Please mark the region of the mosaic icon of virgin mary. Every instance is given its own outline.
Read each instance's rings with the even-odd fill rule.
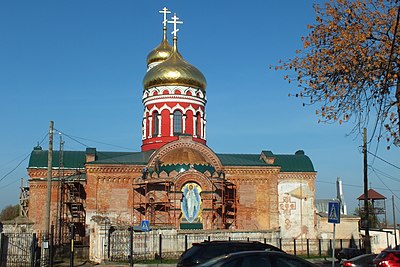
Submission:
[[[194,221],[198,216],[200,212],[201,202],[200,194],[198,185],[193,183],[189,183],[184,186],[182,190],[183,192],[183,196],[181,204],[181,209],[184,216],[189,223],[193,223]]]

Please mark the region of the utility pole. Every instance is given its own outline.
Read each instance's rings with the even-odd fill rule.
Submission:
[[[394,195],[392,195],[392,208],[393,216],[394,230],[395,246],[396,249],[397,247],[397,228],[396,223],[395,212],[394,199]]]
[[[363,162],[364,178],[364,214],[365,230],[365,234],[364,245],[365,253],[370,254],[371,252],[371,247],[369,231],[370,226],[369,217],[369,208],[368,187],[368,182],[367,161],[367,131],[365,127],[364,129],[363,142],[363,152],[364,158]]]
[[[62,241],[63,231],[63,208],[64,200],[63,202],[64,194],[64,180],[63,182],[64,176],[63,156],[63,152],[64,142],[62,139],[62,135],[60,133],[60,137],[59,160],[59,179],[58,183],[59,195],[59,221],[58,238],[58,242],[60,245]]]
[[[50,254],[50,244],[53,242],[50,242],[50,224],[51,204],[51,200],[52,178],[52,166],[53,144],[53,132],[54,122],[50,120],[49,135],[48,161],[47,184],[47,194],[46,203],[45,226],[45,230],[42,242],[41,252],[40,267],[49,266],[51,262],[50,259],[51,255]]]
[[[47,183],[47,194],[45,224],[45,234],[48,238],[49,235],[50,225],[50,219],[51,201],[51,197],[52,177],[52,164],[53,144],[53,134],[54,122],[50,120],[49,137],[48,160],[48,164]]]

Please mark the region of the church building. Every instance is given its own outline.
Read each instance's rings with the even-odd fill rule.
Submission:
[[[88,148],[84,151],[53,151],[52,170],[51,221],[61,236],[67,233],[66,225],[75,224],[78,236],[83,240],[89,236],[89,225],[98,218],[106,219],[107,223],[117,226],[138,225],[146,219],[152,228],[220,230],[245,230],[252,231],[271,230],[280,231],[281,238],[316,238],[316,218],[314,204],[316,172],[309,157],[301,150],[287,154],[277,154],[268,150],[245,154],[227,154],[215,152],[207,143],[207,82],[201,71],[185,60],[178,48],[178,26],[181,22],[175,14],[168,20],[169,12],[165,7],[161,12],[164,17],[161,43],[147,55],[147,71],[144,75],[142,100],[143,110],[142,129],[142,143],[140,151],[127,152],[100,151],[95,148]],[[48,151],[38,146],[32,151],[28,167],[29,181],[29,217],[38,233],[45,228]],[[167,23],[172,23],[172,44],[167,38]],[[209,90],[217,90],[211,86]]]

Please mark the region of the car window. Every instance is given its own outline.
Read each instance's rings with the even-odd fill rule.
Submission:
[[[209,247],[204,247],[203,250],[199,256],[199,258],[204,259],[210,259],[220,255],[223,255],[227,253],[226,248],[227,247],[221,246],[207,246]]]
[[[248,256],[237,258],[230,261],[221,265],[221,267],[272,267],[271,263],[269,259],[261,255],[248,255]]]
[[[276,257],[278,258],[275,258],[275,265],[273,266],[286,267],[308,267],[312,266],[312,265],[302,261],[295,258],[280,257]]]

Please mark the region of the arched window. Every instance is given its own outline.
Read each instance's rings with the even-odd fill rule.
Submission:
[[[199,137],[201,136],[201,116],[199,111],[196,115],[196,119],[195,130],[196,136]]]
[[[182,133],[182,112],[178,110],[177,110],[175,111],[174,111],[173,115],[174,133]]]
[[[153,136],[157,136],[159,133],[159,114],[156,110],[153,114],[153,119],[152,117],[153,125]]]

